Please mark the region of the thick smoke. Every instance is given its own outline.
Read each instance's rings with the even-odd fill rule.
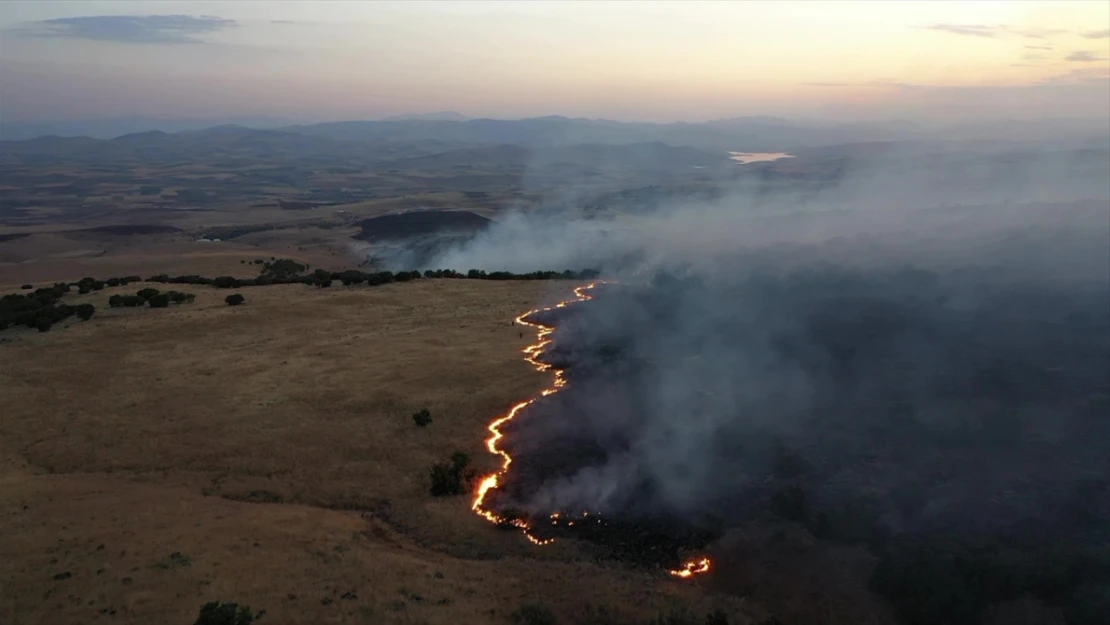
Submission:
[[[1077,203],[1096,201],[1102,207],[1110,196],[1110,150],[1083,148],[1037,148],[1031,145],[972,147],[961,144],[879,144],[811,149],[793,162],[798,165],[786,174],[757,169],[716,179],[713,200],[682,201],[665,194],[662,200],[589,215],[567,198],[581,198],[585,193],[559,189],[556,205],[526,212],[513,212],[472,240],[448,248],[427,262],[427,266],[524,272],[560,268],[578,269],[603,266],[618,272],[685,263],[717,262],[715,258],[749,246],[775,243],[819,243],[839,237],[900,232],[925,226],[961,235],[960,228],[997,230],[1018,222],[1059,220],[1053,210],[1078,211]]]
[[[488,502],[497,509],[530,515],[542,529],[550,513],[598,512],[605,521],[566,528],[634,557],[667,559],[680,546],[707,546],[716,557],[743,528],[801,526],[825,544],[866,544],[879,563],[870,582],[909,624],[978,623],[987,606],[1028,597],[1065,609],[1069,623],[1102,623],[1110,600],[1110,328],[1110,164],[1106,150],[1035,153],[1026,148],[1021,157],[997,154],[971,168],[972,155],[897,154],[790,181],[743,180],[721,199],[587,219],[548,214],[518,214],[442,257],[438,265],[516,270],[598,268],[619,284],[602,285],[591,302],[540,314],[541,321],[558,327],[544,359],[567,371],[568,387],[531,405],[506,426],[502,446],[515,458],[505,484]]]
[[[569,367],[570,389],[536,404],[508,428],[507,446],[516,459],[504,502],[540,515],[559,510],[592,510],[617,518],[664,516],[740,521],[778,496],[773,481],[786,475],[803,481],[808,508],[829,511],[848,501],[870,501],[882,526],[893,533],[954,529],[992,532],[1023,525],[1061,524],[1080,507],[1104,521],[1110,518],[1107,469],[1110,459],[1110,223],[1105,152],[1043,153],[1038,161],[1027,148],[1020,156],[992,157],[973,169],[952,168],[976,155],[948,155],[938,167],[930,154],[899,154],[868,169],[856,166],[819,185],[799,184],[769,195],[747,184],[718,202],[674,206],[648,214],[588,220],[518,214],[438,261],[442,266],[520,269],[600,267],[622,282],[603,289],[595,301],[554,317],[556,345],[546,357]]]

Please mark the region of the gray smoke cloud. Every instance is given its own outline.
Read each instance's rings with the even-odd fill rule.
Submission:
[[[1078,506],[1098,519],[1110,520],[1110,271],[1110,164],[1106,150],[1035,149],[1027,145],[1018,149],[943,151],[918,147],[835,165],[834,170],[767,189],[766,181],[742,181],[717,201],[667,204],[644,213],[589,219],[552,213],[510,215],[482,235],[437,257],[434,266],[512,270],[600,268],[622,282],[584,305],[559,314],[554,346],[546,358],[569,366],[569,388],[539,402],[507,428],[506,446],[516,459],[504,497],[535,513],[589,510],[620,518],[661,514],[741,522],[779,499],[783,482],[798,483],[811,507],[831,512],[847,501],[872,501],[882,525],[895,533],[951,528],[996,532],[1008,526],[1068,523]]]
[[[764,245],[772,242],[811,243],[864,233],[894,232],[931,224],[942,228],[945,220],[961,220],[961,228],[997,229],[1016,219],[1052,219],[1050,209],[1030,218],[1040,204],[1069,204],[1078,201],[1104,202],[1110,195],[1110,156],[1104,147],[1071,146],[926,144],[878,145],[865,149],[854,148],[850,158],[833,148],[809,150],[806,157],[807,168],[783,180],[764,175],[721,180],[720,199],[693,201],[667,199],[643,210],[603,212],[600,216],[586,218],[573,202],[561,203],[559,210],[512,211],[486,232],[434,255],[425,266],[524,272],[562,268],[577,269],[606,265],[610,270],[625,270],[634,265],[644,269],[681,262],[695,263],[750,245]],[[977,220],[963,213],[935,210],[981,207]],[[581,193],[565,192],[566,197],[577,198]]]

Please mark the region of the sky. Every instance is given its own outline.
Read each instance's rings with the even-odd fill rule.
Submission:
[[[474,117],[512,118],[551,115],[638,121],[695,121],[752,115],[823,119],[1107,117],[1110,103],[1110,1],[1021,1],[701,2],[476,2],[234,1],[7,1],[0,11],[0,121],[11,122],[138,117],[199,118],[258,115],[301,121],[328,121],[450,111]]]

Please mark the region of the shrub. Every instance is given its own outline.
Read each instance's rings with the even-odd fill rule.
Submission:
[[[557,625],[557,620],[551,610],[544,606],[533,604],[524,604],[512,613],[511,617],[513,624],[524,625]]]
[[[237,306],[242,304],[245,302],[245,298],[240,294],[236,293],[228,296],[225,299],[226,304],[230,306]]]
[[[35,320],[34,325],[39,332],[48,332],[51,328],[53,323],[50,317],[44,316],[40,316]]]
[[[160,293],[159,289],[150,288],[148,287],[137,291],[136,295],[144,299],[145,300],[149,300],[159,295]]]
[[[33,288],[33,284],[24,284],[19,287],[23,290],[30,290]]]
[[[95,311],[95,307],[92,304],[84,303],[75,307],[75,314],[83,321],[87,321],[92,318]]]
[[[193,625],[249,625],[255,621],[248,606],[240,606],[234,603],[223,603],[216,601],[207,603],[200,609],[199,616]]]
[[[170,297],[168,293],[166,294],[159,294],[149,299],[148,303],[151,308],[167,308],[170,302]]]
[[[191,302],[196,298],[193,294],[175,291],[170,291],[166,293],[172,303],[178,304]]]
[[[432,419],[429,411],[425,408],[413,414],[412,418],[415,424],[420,427],[425,427],[431,423]]]
[[[450,463],[438,463],[433,466],[430,472],[431,476],[431,494],[438,497],[443,496],[460,495],[468,493],[469,473],[465,472],[470,460],[468,454],[457,452],[452,455]]]

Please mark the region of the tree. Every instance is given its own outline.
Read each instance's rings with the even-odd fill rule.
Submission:
[[[236,278],[229,276],[219,276],[214,279],[212,283],[216,288],[236,288],[241,286],[242,281]]]
[[[148,303],[151,308],[164,308],[168,307],[170,300],[169,294],[158,294],[148,300]]]
[[[47,332],[51,329],[53,322],[51,318],[47,316],[38,316],[34,324],[39,332]]]
[[[83,321],[88,321],[94,315],[95,307],[91,304],[83,303],[76,306],[75,311],[76,315]]]
[[[149,300],[159,295],[160,291],[157,289],[147,287],[137,291],[136,295],[146,300]]]
[[[245,302],[245,298],[240,294],[236,293],[226,297],[225,302],[230,306],[237,306],[242,304]]]
[[[34,287],[33,286],[32,284],[24,284],[20,286],[22,290],[30,290]]]
[[[249,607],[231,603],[223,603],[217,601],[207,603],[201,608],[198,618],[193,625],[249,625],[254,622],[254,618]]]
[[[428,410],[425,408],[411,415],[415,424],[420,427],[425,427],[431,423],[432,419]]]

